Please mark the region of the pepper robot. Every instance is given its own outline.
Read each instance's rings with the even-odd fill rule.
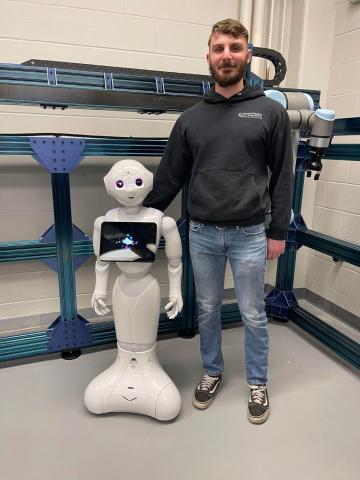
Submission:
[[[111,210],[95,220],[93,240],[94,251],[97,258],[95,267],[96,283],[91,303],[96,313],[101,316],[108,314],[109,310],[106,304],[106,294],[110,265],[115,262],[120,271],[112,290],[112,302],[118,349],[117,358],[111,366],[92,380],[86,389],[84,397],[85,406],[91,413],[100,414],[111,412],[129,412],[147,415],[162,421],[174,419],[179,413],[181,406],[181,398],[177,388],[158,362],[156,354],[156,342],[161,300],[159,282],[149,273],[162,235],[165,239],[165,252],[168,262],[169,292],[169,303],[164,307],[169,318],[174,319],[183,308],[181,289],[182,265],[181,260],[182,249],[181,241],[175,220],[152,208],[144,208],[142,202],[153,187],[153,174],[137,161],[128,159],[117,162],[104,178],[107,193],[120,203],[119,207]]]

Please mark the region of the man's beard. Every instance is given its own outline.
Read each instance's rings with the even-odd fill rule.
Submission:
[[[219,70],[213,67],[210,62],[209,69],[211,74],[215,80],[218,85],[222,87],[227,87],[235,84],[239,82],[244,76],[247,64],[246,60],[237,64],[231,73],[222,73],[222,70]],[[221,68],[234,67],[235,65],[230,62],[222,64]]]

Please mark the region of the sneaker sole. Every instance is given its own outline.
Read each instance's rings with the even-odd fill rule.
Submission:
[[[252,423],[257,424],[261,424],[265,422],[268,418],[270,414],[270,408],[260,417],[253,417],[248,413],[248,420]]]
[[[192,402],[193,406],[198,409],[206,409],[210,406],[214,399],[215,398],[210,399],[209,401],[205,403],[203,402],[198,402],[193,396]]]

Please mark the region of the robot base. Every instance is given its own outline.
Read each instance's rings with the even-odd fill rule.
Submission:
[[[84,401],[87,409],[94,414],[100,414],[112,412],[129,412],[147,415],[162,421],[166,421],[174,419],[180,411],[181,405],[181,398],[177,388],[159,364],[156,355],[156,344],[151,349],[143,352],[132,352],[118,348],[118,354],[114,363],[106,370],[97,376],[88,386],[85,392]]]

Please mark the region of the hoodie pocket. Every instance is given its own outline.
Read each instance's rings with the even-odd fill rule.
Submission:
[[[212,221],[217,221],[238,220],[247,219],[263,211],[263,207],[260,193],[254,179],[254,175],[246,172],[216,170],[218,171],[197,172],[192,176],[189,188],[188,207],[189,212],[192,217],[206,219]]]

